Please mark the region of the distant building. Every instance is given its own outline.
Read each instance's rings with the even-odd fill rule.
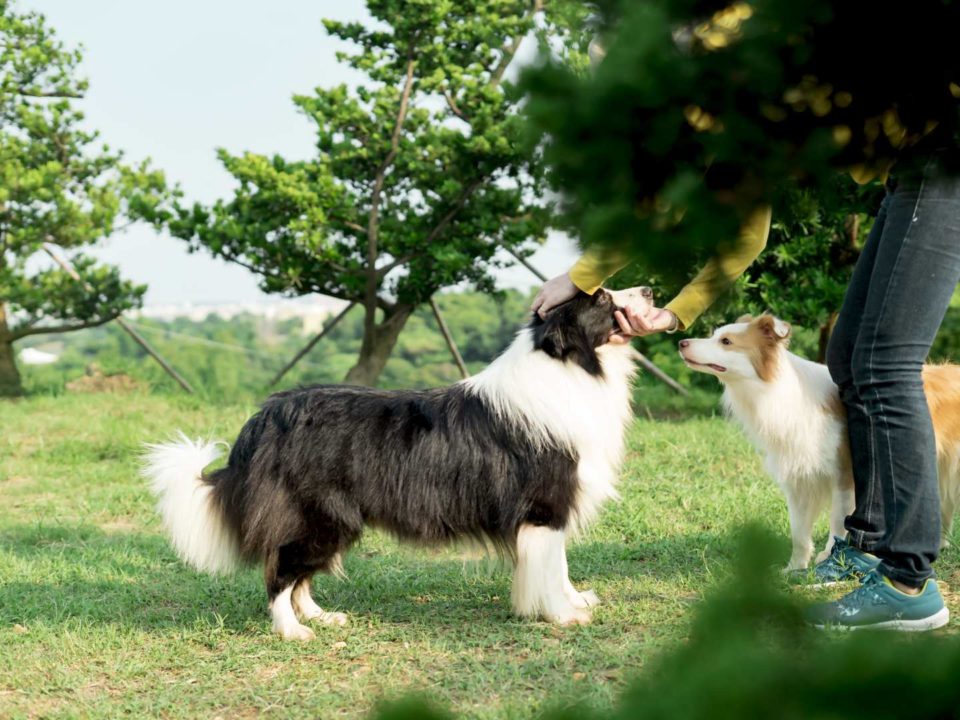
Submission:
[[[35,348],[25,348],[19,354],[19,361],[25,365],[42,365],[53,364],[59,359],[58,355],[52,353],[39,350]]]
[[[282,299],[270,302],[225,303],[207,303],[203,304],[185,303],[148,306],[128,314],[132,319],[145,318],[168,321],[180,318],[186,318],[194,322],[202,321],[211,315],[229,320],[241,315],[250,315],[261,318],[269,322],[279,322],[295,319],[301,320],[303,335],[317,334],[322,329],[324,321],[332,315],[339,312],[348,304],[344,301],[320,296],[312,296],[308,298],[296,299]]]

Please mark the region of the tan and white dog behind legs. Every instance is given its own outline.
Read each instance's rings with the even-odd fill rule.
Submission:
[[[767,314],[756,318],[744,316],[734,323],[719,328],[708,338],[682,340],[679,352],[689,368],[716,376],[724,386],[723,403],[727,412],[738,420],[757,449],[764,455],[765,467],[786,497],[793,548],[787,570],[807,568],[813,551],[812,528],[822,510],[830,504],[830,537],[818,561],[828,556],[836,536],[845,536],[844,519],[854,508],[854,491],[844,407],[826,366],[802,358],[788,351],[791,325]],[[924,366],[923,380],[936,434],[941,500],[943,546],[947,542],[960,489],[960,366],[947,364]]]

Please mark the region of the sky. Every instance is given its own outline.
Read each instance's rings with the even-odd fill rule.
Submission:
[[[80,69],[91,85],[87,97],[79,102],[90,127],[98,129],[109,146],[123,150],[131,162],[148,158],[172,180],[180,183],[189,200],[210,201],[231,195],[232,180],[216,159],[216,148],[307,158],[313,154],[314,133],[292,104],[291,96],[317,87],[357,81],[359,75],[335,61],[339,43],[326,36],[320,18],[365,20],[366,16],[363,0],[167,0],[161,3],[125,0],[18,0],[18,8],[42,12],[68,46],[83,45],[84,61]],[[136,226],[108,240],[92,254],[119,266],[126,277],[149,286],[145,304],[246,302],[266,299],[251,272],[200,253],[188,255],[184,243]],[[575,247],[564,237],[552,237],[531,261],[549,277],[567,269],[575,257]],[[526,288],[539,283],[523,268],[510,268],[499,275],[500,286]]]

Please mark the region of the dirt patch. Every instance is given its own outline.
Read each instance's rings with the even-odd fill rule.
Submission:
[[[85,376],[66,383],[66,389],[71,392],[78,393],[128,393],[142,390],[145,386],[139,381],[128,375],[121,373],[105,374],[97,365],[92,365],[87,368]]]
[[[98,524],[98,527],[106,533],[130,533],[139,530],[140,526],[132,520],[124,519],[116,519],[110,521]]]
[[[7,489],[22,488],[30,485],[34,482],[33,478],[25,476],[13,476],[5,478],[0,475],[0,489]]]

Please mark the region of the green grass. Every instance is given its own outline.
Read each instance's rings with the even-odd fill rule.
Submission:
[[[320,576],[314,585],[323,607],[348,612],[352,623],[345,628],[319,628],[317,640],[308,644],[284,643],[270,634],[261,579],[255,569],[227,578],[208,578],[181,565],[163,538],[143,483],[137,478],[137,454],[141,441],[167,438],[174,429],[231,439],[253,408],[237,406],[212,407],[187,398],[136,395],[38,398],[0,406],[0,717],[74,717],[161,716],[166,718],[275,716],[310,717],[362,717],[380,700],[415,690],[472,718],[520,718],[581,699],[601,708],[612,704],[623,685],[663,649],[685,639],[694,605],[729,571],[735,527],[756,519],[783,537],[787,529],[785,504],[736,429],[716,417],[671,421],[638,420],[631,430],[620,503],[608,506],[599,521],[569,552],[574,584],[595,589],[603,602],[590,627],[563,629],[510,617],[508,572],[474,561],[455,548],[433,552],[409,549],[373,532],[346,558],[347,582]],[[953,584],[958,573],[957,552],[950,549],[939,564],[940,579]],[[821,522],[818,543],[827,531]]]

